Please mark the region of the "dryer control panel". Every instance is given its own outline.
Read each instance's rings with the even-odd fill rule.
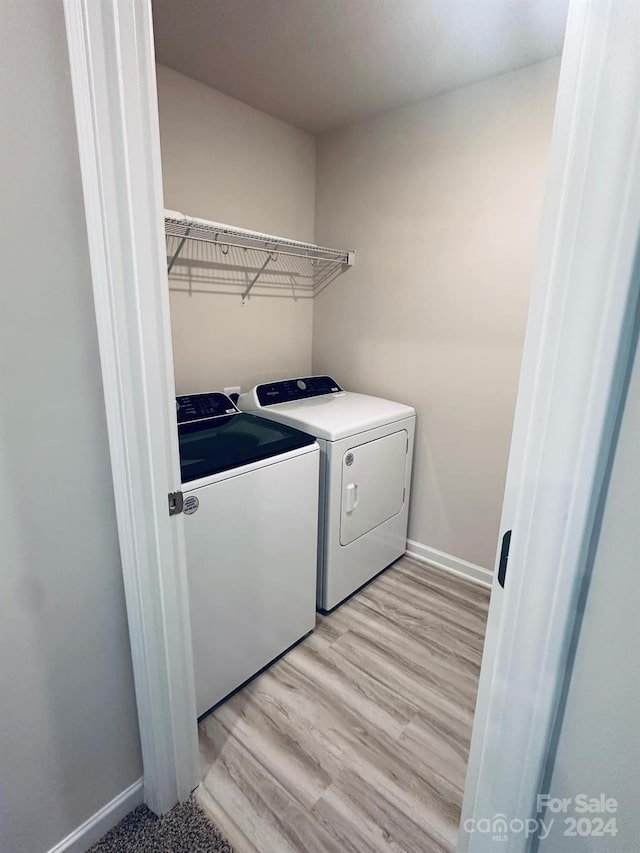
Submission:
[[[289,402],[339,392],[343,390],[334,379],[328,376],[314,376],[309,377],[293,379],[264,384],[257,386],[256,393],[260,406],[268,406],[280,403]]]
[[[176,397],[177,416],[178,424],[182,424],[207,419],[213,417],[227,416],[238,413],[238,409],[228,397],[221,393],[214,392],[180,396]]]

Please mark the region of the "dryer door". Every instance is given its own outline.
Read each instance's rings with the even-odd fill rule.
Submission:
[[[406,460],[408,441],[408,434],[405,429],[358,446],[351,447],[344,455],[342,461],[342,490],[340,540],[341,545],[347,545],[400,512],[404,504]]]

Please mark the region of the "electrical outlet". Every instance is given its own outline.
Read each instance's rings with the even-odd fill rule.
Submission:
[[[238,394],[238,396],[241,392],[241,387],[239,386],[231,386],[229,387],[225,387],[223,390],[225,395],[229,396],[232,394]]]

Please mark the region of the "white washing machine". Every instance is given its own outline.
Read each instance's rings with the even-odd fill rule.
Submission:
[[[245,411],[255,411],[261,416],[302,430],[315,436],[320,447],[320,482],[317,607],[325,612],[332,609],[405,552],[416,412],[412,407],[367,395],[343,391],[335,380],[326,376],[314,376],[259,385],[239,397],[238,406]]]
[[[177,397],[178,426],[183,492],[183,504],[196,691],[197,714],[199,718],[314,628],[315,624],[319,448],[313,437],[289,426],[240,412],[224,394],[213,393]]]

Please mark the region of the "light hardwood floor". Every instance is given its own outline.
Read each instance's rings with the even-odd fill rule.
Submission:
[[[208,771],[196,796],[239,853],[364,853],[370,851],[406,851],[410,853],[454,851],[490,592],[480,586],[404,557],[328,617],[319,617],[316,632],[200,723],[200,750]]]

